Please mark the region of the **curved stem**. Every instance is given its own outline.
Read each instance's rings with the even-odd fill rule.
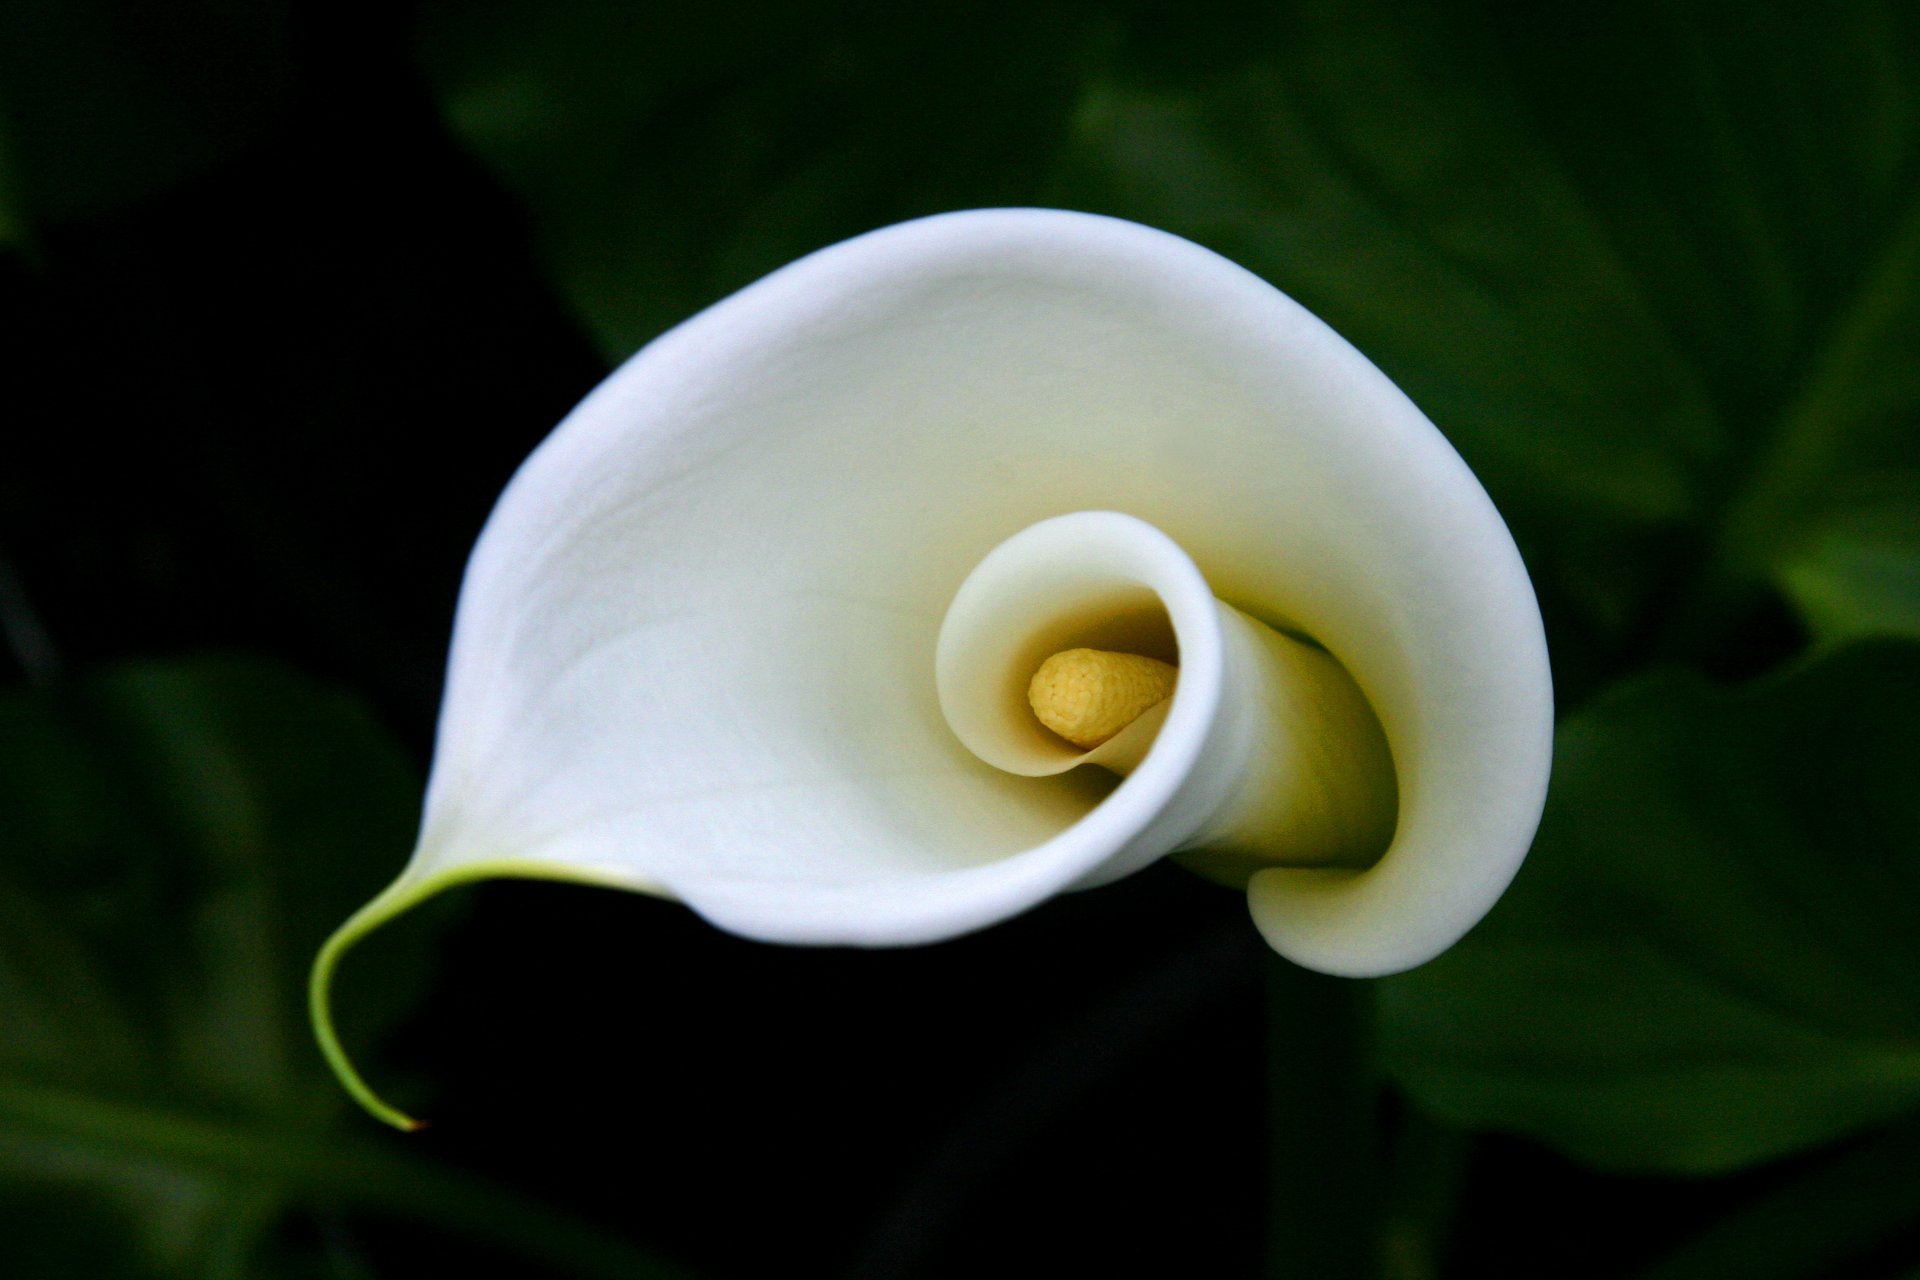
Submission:
[[[321,1052],[345,1091],[374,1118],[404,1132],[418,1131],[426,1124],[385,1102],[364,1080],[341,1043],[332,1016],[331,989],[335,971],[344,955],[373,931],[447,889],[491,879],[516,879],[585,884],[659,893],[659,889],[561,864],[518,860],[501,860],[461,865],[438,873],[419,876],[405,874],[347,920],[323,945],[315,959],[309,978],[309,1010],[312,1027]]]
[[[352,1063],[339,1038],[332,1015],[331,986],[340,959],[364,937],[446,886],[432,881],[410,883],[404,876],[359,910],[327,939],[316,956],[309,978],[309,1012],[314,1034],[327,1064],[350,1096],[373,1117],[403,1132],[415,1132],[425,1124],[385,1102],[370,1087]]]

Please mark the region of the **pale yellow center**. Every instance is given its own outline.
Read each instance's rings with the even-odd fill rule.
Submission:
[[[1110,739],[1145,712],[1173,694],[1177,678],[1177,668],[1168,663],[1141,655],[1075,647],[1055,654],[1042,663],[1030,681],[1028,694],[1033,713],[1046,728],[1078,747],[1091,750]]]

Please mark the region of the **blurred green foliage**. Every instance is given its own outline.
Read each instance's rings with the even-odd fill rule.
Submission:
[[[429,8],[422,43],[452,125],[526,199],[557,282],[613,356],[801,252],[900,218],[971,204],[1048,203],[1129,217],[1208,243],[1301,299],[1391,373],[1460,446],[1513,524],[1552,608],[1569,617],[1555,647],[1562,684],[1582,694],[1650,657],[1690,657],[1740,621],[1756,590],[1790,577],[1809,618],[1885,616],[1877,601],[1914,558],[1913,540],[1853,518],[1862,500],[1912,513],[1920,470],[1920,205],[1914,204],[1919,34],[1910,8],[1867,2],[1815,7],[1637,0],[1575,11],[1495,1],[1447,6],[1376,0],[1174,10],[1142,5],[932,6],[907,23],[860,4],[665,18],[605,0],[490,0]]]
[[[1210,245],[1301,299],[1400,381],[1464,453],[1513,525],[1545,606],[1564,712],[1553,791],[1537,847],[1508,898],[1454,953],[1376,988],[1381,1060],[1404,1095],[1465,1131],[1522,1133],[1602,1169],[1719,1174],[1802,1153],[1804,1159],[1655,1274],[1819,1276],[1920,1222],[1920,944],[1912,927],[1920,875],[1920,99],[1920,10],[1906,4],[1627,0],[1600,6],[1372,1],[1188,6],[1134,2],[661,6],[612,0],[426,0],[416,16],[418,65],[450,129],[520,202],[551,283],[609,358],[802,253],[903,217],[988,204],[1048,203],[1135,218]],[[343,1109],[299,1025],[299,976],[315,943],[400,864],[418,778],[363,711],[280,670],[250,663],[129,667],[0,702],[0,1213],[0,1258],[20,1274],[353,1275],[312,1226],[356,1203],[505,1238],[579,1274],[654,1274],[657,1264],[616,1241],[334,1124]],[[22,3],[0,10],[0,244],[145,200],[271,135],[300,56],[279,5]],[[342,1002],[350,1041],[376,1045],[430,971],[418,952]],[[1851,1273],[1898,1275],[1911,1253]]]
[[[1845,505],[1824,520],[1809,525],[1801,542],[1781,558],[1781,584],[1816,635],[1830,641],[1877,635],[1920,637],[1920,500],[1897,494],[1884,498],[1874,497]]]
[[[1895,1116],[1920,1104],[1920,932],[1911,927],[1920,884],[1920,789],[1911,785],[1920,750],[1920,645],[1890,643],[1852,648],[1740,691],[1717,690],[1692,677],[1663,676],[1636,683],[1564,722],[1558,737],[1553,792],[1526,871],[1494,914],[1466,940],[1434,963],[1383,984],[1384,1055],[1414,1096],[1438,1113],[1469,1125],[1532,1132],[1608,1168],[1703,1173],[1742,1167]]]
[[[94,1274],[244,1274],[295,1195],[296,1168],[283,1168],[278,1184],[254,1181],[248,1158],[262,1148],[286,1151],[277,1163],[296,1167],[340,1109],[323,1092],[298,1010],[305,954],[407,837],[417,775],[360,710],[263,665],[196,664],[112,669],[69,691],[11,693],[0,706],[0,838],[5,844],[0,936],[0,1073],[0,1167],[10,1199],[48,1178],[97,1197],[103,1229],[82,1234],[58,1217],[12,1213],[5,1248],[22,1275],[55,1271],[71,1240],[32,1240],[32,1223],[80,1237],[98,1254]],[[362,1005],[368,1033],[405,1004],[403,987]]]
[[[419,775],[361,705],[265,662],[212,660],[117,667],[56,691],[26,690],[0,696],[0,1195],[0,1262],[9,1276],[282,1277],[354,1274],[353,1257],[327,1245],[327,1225],[365,1211],[437,1223],[504,1241],[571,1274],[631,1277],[669,1274],[646,1256],[565,1218],[522,1203],[485,1184],[371,1141],[357,1122],[335,1133],[350,1109],[311,1047],[302,998],[312,952],[344,915],[386,878],[409,843],[418,806]],[[378,981],[355,985],[350,1034],[371,1042],[412,1007],[428,978],[433,929],[418,927],[382,944]]]
[[[808,5],[635,6],[616,0],[570,0],[550,7],[527,0],[428,1],[420,23],[422,56],[450,124],[526,201],[553,277],[609,356],[619,357],[707,303],[815,248],[917,213],[1035,200],[1092,54],[1119,31],[1118,16],[1097,6],[1003,1],[917,6],[910,14],[866,0]]]

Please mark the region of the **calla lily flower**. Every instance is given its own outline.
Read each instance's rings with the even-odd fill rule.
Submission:
[[[1051,210],[992,210],[942,215],[870,233],[792,264],[684,323],[635,355],[589,395],[518,471],[481,536],[464,579],[419,846],[396,882],[343,927],[315,963],[314,1016],[322,1043],[350,1091],[384,1120],[408,1126],[353,1074],[329,1023],[327,986],[340,954],[368,931],[445,887],[493,876],[578,881],[676,898],[723,929],[768,942],[884,946],[942,940],[1016,915],[1063,891],[1109,881],[1182,849],[1202,873],[1245,887],[1255,925],[1282,956],[1333,975],[1374,976],[1420,964],[1456,941],[1499,897],[1529,847],[1545,794],[1551,743],[1551,680],[1537,605],[1505,524],[1460,457],[1391,381],[1330,329],[1261,279],[1189,241],[1123,221]],[[1042,724],[1036,667],[1059,651],[1120,654],[1117,680],[1150,683],[1106,742],[1076,744]]]

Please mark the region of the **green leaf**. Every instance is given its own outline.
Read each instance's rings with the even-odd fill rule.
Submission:
[[[1809,1277],[1870,1274],[1845,1265],[1868,1256],[1920,1222],[1920,1123],[1911,1120],[1887,1132],[1862,1140],[1749,1203],[1685,1244],[1642,1275],[1640,1280],[1702,1280],[1738,1275],[1743,1280],[1804,1280]]]
[[[1109,27],[1108,16],[1073,3],[882,6],[869,0],[836,6],[722,5],[640,9],[617,0],[494,0],[478,5],[438,0],[422,13],[421,53],[453,129],[518,192],[534,216],[538,241],[557,283],[607,353],[617,358],[700,307],[813,249],[888,222],[948,208],[1029,200],[1071,106],[1076,67]]]
[[[242,1180],[207,1164],[285,1135],[304,1144],[338,1108],[303,1037],[298,996],[304,952],[409,834],[416,783],[407,762],[358,708],[269,667],[245,664],[201,663],[116,669],[69,693],[18,692],[0,703],[0,1000],[8,1030],[0,1040],[0,1183],[16,1198],[53,1168],[68,1197],[123,1225],[138,1243],[136,1271],[178,1276],[243,1262],[291,1203],[291,1186]],[[221,1126],[203,1145],[206,1162],[167,1148],[165,1137],[198,1124]],[[102,1127],[100,1118],[130,1109],[147,1120]],[[97,1248],[112,1235],[83,1234]]]
[[[1270,1134],[1266,1216],[1266,1272],[1270,1276],[1311,1276],[1326,1280],[1358,1280],[1375,1275],[1380,1231],[1374,1132],[1379,1090],[1368,1060],[1366,1037],[1370,991],[1363,985],[1308,971],[1275,957],[1267,964],[1268,1014],[1267,1078]]]
[[[1460,447],[1510,519],[1555,613],[1580,619],[1579,644],[1618,645],[1665,624],[1675,583],[1697,602],[1696,634],[1733,619],[1760,582],[1779,579],[1794,531],[1851,485],[1920,464],[1920,93],[1901,69],[1920,55],[1920,27],[1910,6],[1629,2],[1602,10],[1502,3],[1447,6],[1376,0],[1309,4],[1243,24],[1238,39],[1201,61],[1168,59],[1184,45],[1177,29],[1148,31],[1087,90],[1053,199],[1149,221],[1220,248],[1302,299],[1399,380]]]
[[[208,660],[120,667],[73,686],[0,694],[0,1223],[0,1272],[11,1275],[204,1277],[353,1275],[345,1262],[313,1257],[288,1226],[344,1207],[421,1220],[506,1242],[573,1275],[666,1276],[668,1270],[618,1239],[372,1138],[308,1040],[304,999],[307,960],[340,919],[383,882],[413,837],[420,782],[403,753],[356,702],[271,665],[246,661]],[[415,925],[382,941],[380,982],[354,985],[346,1002],[354,1038],[365,1045],[407,1011],[427,973],[433,930]]]
[[[1697,375],[1675,349],[1641,281],[1529,115],[1527,100],[1476,22],[1453,7],[1381,4],[1304,4],[1292,16],[1246,22],[1242,40],[1197,65],[1166,66],[1162,31],[1148,31],[1085,90],[1053,193],[1060,201],[1147,221],[1214,246],[1292,293],[1392,373],[1441,424],[1498,491],[1547,484],[1532,501],[1644,519],[1678,518],[1699,504],[1690,465],[1724,446],[1724,431]]]
[[[1510,893],[1476,932],[1429,967],[1382,983],[1383,1054],[1403,1087],[1435,1113],[1460,1123],[1529,1134],[1596,1164],[1626,1169],[1702,1172],[1739,1167],[1842,1135],[1920,1105],[1920,932],[1913,929],[1912,904],[1920,899],[1920,791],[1912,786],[1913,761],[1920,758],[1920,645],[1885,643],[1841,650],[1765,684],[1730,692],[1679,675],[1647,680],[1564,724],[1557,742],[1555,783],[1536,846]]]
[[[1152,223],[1217,248],[1302,299],[1398,379],[1461,448],[1516,529],[1561,633],[1562,673],[1619,666],[1618,650],[1670,629],[1675,651],[1696,658],[1749,621],[1758,596],[1793,579],[1802,533],[1850,491],[1920,467],[1920,85],[1920,9],[1872,0],[1813,6],[1716,0],[1634,0],[1600,9],[1489,0],[1440,7],[1411,0],[1315,0],[1292,6],[1064,3],[1043,6],[763,8],[644,16],[611,0],[430,5],[421,25],[423,54],[455,131],[524,198],[557,283],[613,355],[799,253],[884,223],[945,208],[1014,202],[1080,207]]]
[[[1813,525],[1780,560],[1780,576],[1788,594],[1815,634],[1830,642],[1875,635],[1920,636],[1920,497],[1889,496],[1882,500],[1864,499]]]

